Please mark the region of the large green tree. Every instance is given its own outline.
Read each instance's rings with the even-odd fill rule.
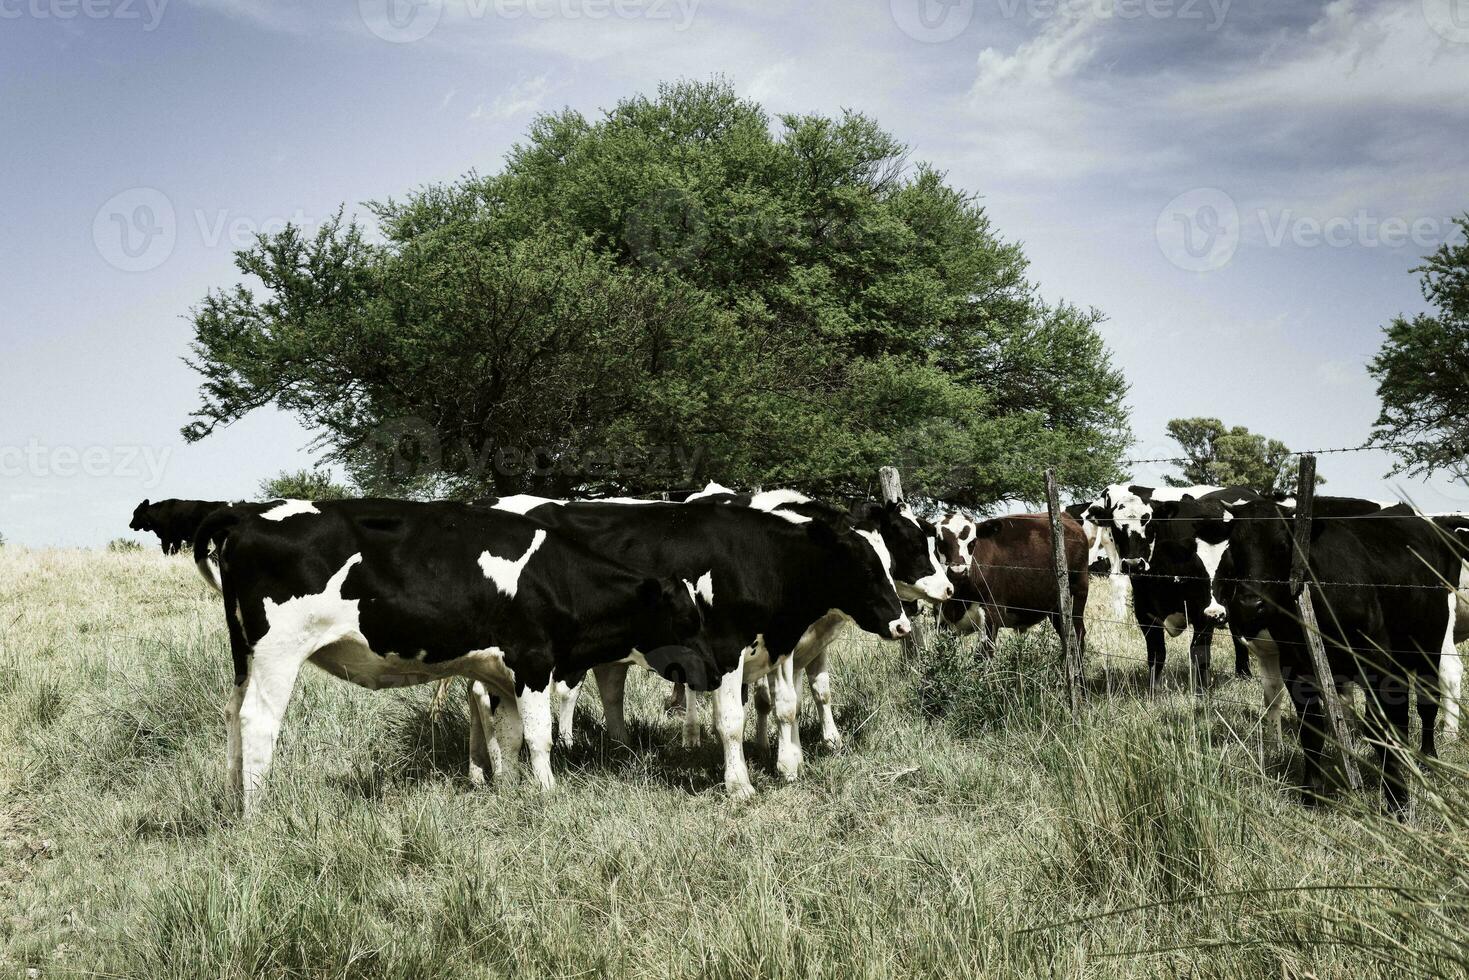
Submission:
[[[1455,220],[1461,240],[1444,244],[1413,271],[1420,273],[1422,294],[1433,311],[1395,319],[1384,330],[1386,340],[1367,368],[1377,382],[1382,406],[1373,435],[1375,441],[1394,444],[1399,461],[1393,472],[1423,474],[1447,470],[1463,478],[1469,453],[1469,212]]]
[[[377,235],[339,217],[310,237],[291,227],[238,254],[238,267],[265,287],[212,291],[195,311],[194,367],[204,376],[202,405],[184,434],[195,440],[265,404],[278,404],[321,433],[321,448],[366,489],[455,493],[528,489],[646,491],[716,479],[738,485],[795,483],[826,492],[866,490],[878,464],[899,461],[908,485],[973,504],[1040,494],[1041,468],[1053,464],[1077,492],[1107,483],[1130,437],[1122,401],[1126,388],[1097,332],[1098,311],[1040,300],[1019,245],[1000,239],[980,203],[930,167],[907,164],[906,148],[864,115],[769,117],[721,81],[664,85],[655,98],[633,97],[593,120],[570,110],[538,118],[499,173],[427,187],[372,207]]]
[[[1290,463],[1291,453],[1283,442],[1252,432],[1244,426],[1227,427],[1221,420],[1214,418],[1172,419],[1166,427],[1169,434],[1180,446],[1185,454],[1181,477],[1165,476],[1167,485],[1178,487],[1194,485],[1247,486],[1266,493],[1292,494],[1296,488],[1296,473]],[[1318,476],[1317,483],[1325,483],[1324,479]]]

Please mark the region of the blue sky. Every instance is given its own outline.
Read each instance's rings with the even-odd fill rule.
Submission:
[[[1308,448],[1362,443],[1378,407],[1364,367],[1390,317],[1422,308],[1413,268],[1469,205],[1469,1],[1285,3],[1256,0],[500,0],[384,0],[332,3],[201,0],[0,0],[0,123],[6,162],[0,208],[0,533],[21,544],[95,545],[122,534],[139,498],[248,496],[262,477],[310,462],[310,435],[288,418],[264,411],[191,447],[176,434],[196,404],[196,377],[182,364],[191,332],[185,314],[209,289],[238,281],[231,254],[257,230],[306,222],[474,169],[492,171],[536,113],[569,105],[589,114],[664,80],[721,73],[772,112],[864,110],[985,202],[1003,235],[1023,242],[1045,295],[1105,310],[1105,334],[1130,382],[1137,457],[1173,454],[1162,425],[1176,415],[1215,415]],[[1469,509],[1469,490],[1449,482],[1385,480],[1389,457],[1366,453],[1321,460],[1332,491],[1382,497],[1398,487],[1429,509]]]

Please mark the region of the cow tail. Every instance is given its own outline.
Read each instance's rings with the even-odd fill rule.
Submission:
[[[223,593],[223,585],[216,564],[210,561],[211,546],[217,554],[221,549],[230,528],[240,521],[240,516],[228,510],[220,510],[210,515],[201,524],[195,535],[193,545],[195,565],[203,578],[215,591]]]

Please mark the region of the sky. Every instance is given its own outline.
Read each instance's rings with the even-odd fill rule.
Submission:
[[[1163,427],[1170,417],[1209,415],[1266,433],[1297,449],[1362,445],[1380,408],[1366,366],[1391,318],[1425,309],[1413,267],[1455,232],[1449,219],[1469,207],[1469,0],[1303,3],[1268,0],[834,0],[0,0],[0,124],[5,162],[0,214],[0,535],[26,545],[96,546],[121,536],[139,499],[251,497],[263,477],[311,464],[311,432],[267,409],[190,446],[177,434],[198,404],[198,378],[187,365],[191,309],[209,290],[241,282],[232,252],[290,220],[311,227],[335,213],[474,171],[492,172],[538,113],[571,107],[591,116],[663,81],[721,75],[772,113],[862,110],[984,202],[1001,236],[1023,244],[1042,294],[1105,311],[1104,336],[1128,380],[1136,458],[1175,455]],[[1403,495],[1428,510],[1469,509],[1463,483],[1386,478],[1392,457],[1369,451],[1321,459],[1330,492],[1379,498]],[[1138,482],[1159,483],[1165,467],[1140,465]]]

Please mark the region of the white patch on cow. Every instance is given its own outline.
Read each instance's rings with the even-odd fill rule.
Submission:
[[[974,550],[978,540],[976,523],[960,512],[954,511],[945,516],[938,526],[940,532],[953,540],[956,553],[950,567],[957,571],[967,570],[972,560]]]
[[[896,593],[896,587],[891,574],[892,559],[886,543],[878,532],[866,530],[857,529],[856,533],[863,537],[873,549],[878,557],[889,585]]]
[[[240,752],[232,761],[240,768],[229,774],[232,785],[241,788],[245,813],[250,814],[270,766],[275,742],[301,665],[319,651],[343,640],[366,646],[359,629],[358,601],[342,599],[342,589],[349,573],[362,559],[361,553],[353,555],[329,580],[321,593],[293,598],[278,604],[266,597],[264,607],[268,628],[252,650],[249,673],[238,709]]]
[[[734,494],[734,491],[715,482],[711,481],[701,490],[687,497],[686,500],[690,501],[711,496],[723,494]]]
[[[930,562],[931,572],[911,584],[916,595],[903,598],[923,599],[933,603],[942,602],[952,597],[953,587],[946,568],[937,553],[937,543],[932,535],[924,535]]]
[[[1224,606],[1219,602],[1213,591],[1215,577],[1223,557],[1229,546],[1228,538],[1218,543],[1212,543],[1196,538],[1196,548],[1197,554],[1205,569],[1210,593],[1210,602],[1204,611],[1205,615],[1217,620],[1223,618],[1226,613]]]
[[[530,559],[546,538],[546,530],[538,529],[535,533],[532,541],[527,550],[518,559],[510,560],[493,556],[487,551],[483,552],[477,562],[487,579],[491,580],[499,591],[509,598],[514,598],[517,592],[519,579]]]
[[[279,522],[293,516],[304,515],[317,515],[321,514],[312,501],[295,499],[289,499],[259,515],[264,519]]]
[[[694,590],[700,598],[702,598],[707,606],[712,607],[714,603],[714,592],[712,578],[712,569],[699,577],[694,585]]]
[[[1439,670],[1440,703],[1444,711],[1443,733],[1451,738],[1457,734],[1459,723],[1463,668],[1462,660],[1456,649],[1457,616],[1460,599],[1455,590],[1449,590],[1447,600],[1448,616],[1441,651]],[[1461,576],[1461,586],[1465,575],[1469,575],[1469,568]]]
[[[905,518],[917,528],[922,526],[909,505],[905,502],[899,505],[898,511],[899,515]]]
[[[569,501],[559,499],[542,497],[526,494],[516,494],[499,498],[493,506],[494,509],[522,515],[537,507],[548,504],[563,505]]]
[[[1181,634],[1187,626],[1187,618],[1185,614],[1180,612],[1176,612],[1170,614],[1164,618],[1163,625],[1165,629],[1171,637],[1175,637]]]
[[[810,502],[810,498],[797,491],[786,489],[762,491],[751,496],[750,508],[765,511],[774,511],[785,506]]]

